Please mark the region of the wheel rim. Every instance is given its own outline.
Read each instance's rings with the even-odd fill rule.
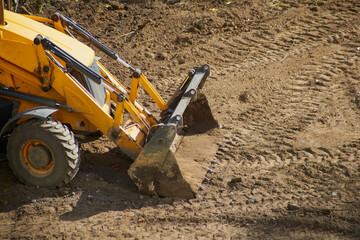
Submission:
[[[30,140],[23,144],[21,156],[22,154],[23,164],[28,170],[32,175],[41,176],[46,176],[50,174],[54,169],[55,161],[53,154],[51,150],[44,142],[37,140]]]

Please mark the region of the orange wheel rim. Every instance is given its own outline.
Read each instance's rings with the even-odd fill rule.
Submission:
[[[23,161],[22,162],[23,166],[33,175],[38,176],[47,176],[53,171],[55,163],[54,157],[52,152],[48,146],[44,142],[37,140],[30,140],[23,144],[22,149],[21,156]]]

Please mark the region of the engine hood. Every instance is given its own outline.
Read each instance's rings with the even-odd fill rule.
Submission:
[[[5,10],[5,26],[0,26],[0,57],[31,72],[39,66],[37,54],[36,50],[37,46],[33,43],[34,38],[39,34],[48,38],[68,53],[87,66],[89,66],[94,60],[95,54],[93,50],[89,47],[75,39],[51,27],[21,15]]]

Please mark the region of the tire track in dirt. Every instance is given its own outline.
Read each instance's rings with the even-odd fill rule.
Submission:
[[[327,13],[320,16],[311,12],[298,18],[292,18],[280,27],[275,20],[273,25],[260,26],[233,38],[221,37],[212,44],[216,51],[223,51],[223,63],[231,60],[236,63],[223,69],[219,66],[215,66],[218,72],[217,78],[232,78],[233,92],[224,94],[219,90],[218,94],[220,101],[215,103],[217,108],[224,108],[227,104],[229,117],[223,117],[224,121],[231,120],[223,126],[227,133],[217,154],[217,158],[222,164],[215,173],[208,174],[213,180],[213,185],[220,185],[243,191],[232,200],[239,204],[246,203],[242,210],[246,212],[272,214],[291,208],[290,202],[296,202],[296,208],[319,217],[333,213],[333,209],[337,209],[333,216],[343,222],[350,233],[356,233],[356,213],[352,212],[359,196],[359,143],[360,125],[359,97],[360,61],[358,19],[352,8],[345,8],[340,4],[323,8]],[[241,70],[241,77],[233,73],[235,69]],[[228,179],[218,178],[224,176],[241,176]],[[240,107],[235,107],[240,101]]]
[[[311,34],[302,34],[312,31],[312,28],[319,29],[327,29],[324,26],[334,23],[341,26],[340,18],[335,18],[329,23],[330,18],[326,18],[323,23],[317,19],[300,21],[301,27],[295,25],[296,30],[287,32],[280,37],[276,36],[276,40],[268,45],[269,39],[265,37],[264,39],[254,39],[247,37],[231,40],[231,43],[223,43],[235,47],[234,42],[240,44],[241,46],[246,45],[244,39],[252,43],[247,46],[256,49],[252,52],[256,52],[265,53],[255,57],[244,59],[240,68],[250,68],[253,66],[259,66],[259,63],[266,65],[283,60],[292,56],[297,56],[302,55],[301,51],[307,51],[303,54],[308,54],[312,51],[318,51],[318,48],[323,48],[322,52],[333,53],[329,55],[321,57],[322,62],[318,62],[319,59],[315,59],[305,64],[302,64],[303,68],[299,73],[289,74],[289,83],[284,83],[288,86],[275,85],[271,98],[272,106],[281,105],[280,109],[276,110],[276,114],[272,113],[276,118],[280,118],[283,122],[285,119],[289,126],[296,122],[298,126],[287,127],[273,127],[269,137],[269,141],[291,147],[293,145],[275,137],[286,133],[284,137],[289,140],[293,139],[296,132],[312,123],[318,116],[319,106],[330,100],[330,96],[339,96],[337,100],[337,104],[342,107],[348,106],[348,99],[342,99],[341,96],[347,93],[348,89],[343,90],[344,83],[337,83],[336,79],[346,72],[348,68],[355,65],[359,59],[355,45],[349,47],[349,49],[332,44],[328,44],[332,37],[337,35],[337,31],[318,31]],[[239,114],[238,120],[242,121],[249,121],[249,116],[257,121],[262,119],[258,116],[265,115],[269,118],[271,118],[269,111],[264,110],[264,104],[263,103],[254,106]],[[264,121],[243,124],[247,131],[267,132],[267,126],[264,126]],[[289,49],[284,43],[290,35],[292,40],[301,39],[299,43],[294,44],[293,49]],[[238,56],[244,57],[244,54],[239,54],[235,52],[235,56],[230,53],[224,54],[234,59]],[[326,41],[319,41],[323,35],[329,36]],[[250,142],[257,143],[257,141],[251,141],[251,139],[246,139],[246,145]],[[288,116],[289,109],[293,111],[292,116]],[[358,79],[358,75],[349,76],[354,79]],[[308,37],[304,39],[297,37],[307,35]],[[334,48],[341,50],[334,53]],[[279,49],[271,48],[272,45]],[[261,45],[262,41],[267,43]],[[260,34],[253,34],[254,37]],[[348,60],[350,56],[353,60]],[[352,114],[356,118],[357,114]],[[314,69],[320,69],[315,72]],[[352,108],[347,110],[351,112]]]

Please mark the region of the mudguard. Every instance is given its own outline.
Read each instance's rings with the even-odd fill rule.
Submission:
[[[43,106],[41,107],[37,107],[29,109],[16,115],[9,120],[4,126],[1,130],[0,135],[1,136],[5,133],[12,129],[16,124],[18,120],[24,117],[31,117],[43,119],[48,117],[49,116],[53,113],[57,111],[58,109],[50,107]]]

